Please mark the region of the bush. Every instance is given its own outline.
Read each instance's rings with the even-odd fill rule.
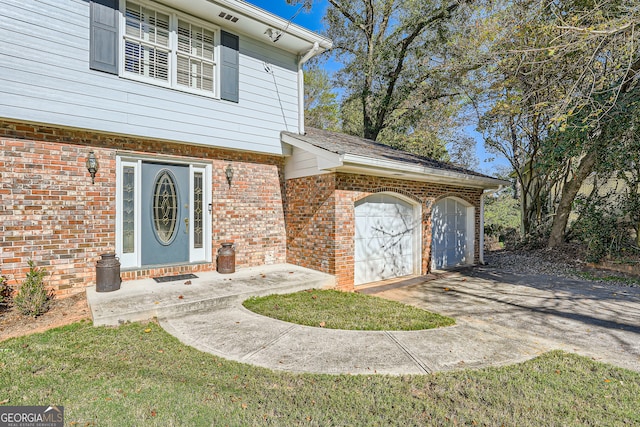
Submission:
[[[5,276],[1,275],[0,276],[0,305],[6,304],[7,303],[5,301],[9,298],[11,293],[11,289],[7,286],[7,280]]]
[[[50,307],[51,300],[53,299],[53,292],[49,292],[45,289],[44,282],[44,277],[48,274],[46,270],[42,268],[38,268],[32,260],[28,262],[30,269],[24,282],[23,282],[14,299],[14,303],[21,313],[35,317],[45,313]]]
[[[634,252],[634,243],[631,238],[632,225],[616,210],[620,203],[612,203],[605,199],[593,202],[577,196],[575,204],[579,217],[572,227],[572,234],[587,245],[587,262],[600,262],[604,257],[615,258],[624,252]]]

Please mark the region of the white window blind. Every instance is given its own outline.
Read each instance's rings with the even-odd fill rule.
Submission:
[[[216,95],[216,31],[185,19],[179,14],[167,12],[128,1],[125,8],[124,53],[124,73],[146,79],[152,79],[174,87]]]
[[[125,59],[124,63],[125,71],[138,75],[169,82],[170,31],[170,16],[140,5],[128,2],[126,7],[125,20],[125,47],[124,51]]]
[[[182,20],[178,20],[178,29],[177,66],[177,84],[180,85],[203,90],[213,92],[214,88],[215,55],[214,32]]]

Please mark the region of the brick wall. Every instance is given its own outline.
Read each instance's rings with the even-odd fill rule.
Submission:
[[[287,228],[287,262],[331,274],[335,274],[335,217],[335,174],[324,174],[316,176],[287,180],[286,185],[286,199],[285,220]]]
[[[22,282],[28,269],[27,262],[30,258],[50,272],[46,282],[60,293],[76,292],[95,282],[95,262],[101,253],[113,252],[115,248],[115,154],[169,156],[173,159],[206,161],[212,164],[212,201],[213,263],[122,272],[122,280],[215,269],[215,252],[222,241],[233,240],[236,245],[236,264],[240,267],[286,262],[286,240],[282,200],[283,188],[283,159],[279,157],[119,136],[6,121],[0,121],[0,257],[0,273],[8,277],[10,285],[15,286]],[[94,151],[101,165],[93,185],[84,164],[89,150]],[[230,163],[235,171],[231,188],[227,183],[224,170]]]
[[[355,217],[354,202],[378,192],[391,192],[403,195],[420,203],[422,207],[423,218],[421,274],[426,274],[430,268],[431,232],[431,207],[438,201],[446,197],[458,197],[475,207],[475,263],[479,262],[480,198],[483,190],[470,188],[378,177],[340,173],[287,180],[286,216],[288,241],[288,262],[304,266],[336,275],[337,287],[346,290],[354,290]],[[309,197],[321,193],[321,198]]]

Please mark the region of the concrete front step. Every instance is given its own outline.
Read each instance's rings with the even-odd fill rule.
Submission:
[[[335,287],[335,276],[288,264],[281,264],[239,270],[235,273],[223,275],[215,272],[197,273],[198,278],[164,283],[157,283],[152,279],[124,282],[119,290],[111,292],[96,292],[95,287],[86,288],[87,298],[95,326],[113,326],[128,322],[149,320],[158,317],[171,317],[195,311],[209,311],[228,307],[238,303],[252,296],[287,293],[310,289]]]

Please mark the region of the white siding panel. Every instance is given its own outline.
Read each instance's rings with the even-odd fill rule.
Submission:
[[[329,173],[330,172],[318,170],[317,155],[308,152],[297,147],[293,147],[291,154],[287,159],[285,165],[285,179],[290,179]]]
[[[14,119],[22,119],[21,114],[27,114],[30,121],[35,121],[49,123],[46,119],[47,114],[65,119],[65,126],[76,126],[81,127],[84,119],[97,123],[104,120],[106,124],[95,129],[104,130],[109,130],[107,122],[112,126],[126,121],[127,115],[123,113],[101,109],[87,108],[76,103],[71,103],[53,99],[46,99],[39,97],[28,96],[24,94],[16,95],[4,91],[0,105],[0,111],[3,117]]]
[[[89,2],[84,0],[0,0],[0,117],[96,130],[128,135],[278,154],[283,154],[279,133],[284,130],[295,131],[298,125],[297,69],[296,56],[279,50],[277,46],[240,36],[240,103],[235,103],[144,83],[90,70],[89,65]]]

